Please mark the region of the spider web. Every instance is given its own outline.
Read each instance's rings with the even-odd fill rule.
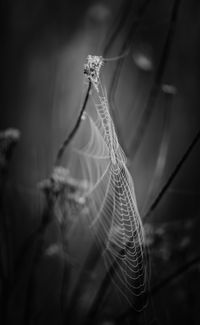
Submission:
[[[109,269],[113,264],[116,265],[113,280],[120,292],[128,301],[133,306],[137,309],[144,308],[144,302],[143,297],[146,296],[148,279],[147,262],[147,257],[144,242],[144,237],[143,228],[137,206],[133,181],[131,176],[126,166],[126,158],[122,149],[119,144],[112,119],[110,115],[107,97],[106,90],[102,85],[100,79],[98,79],[98,89],[96,85],[92,94],[93,112],[85,111],[85,120],[82,124],[82,128],[89,129],[89,139],[86,145],[80,148],[73,146],[73,151],[79,163],[83,178],[88,180],[89,186],[87,193],[91,229],[94,231],[98,241],[101,245],[106,268]],[[136,301],[136,297],[142,297],[140,307]],[[71,168],[76,168],[73,162]]]

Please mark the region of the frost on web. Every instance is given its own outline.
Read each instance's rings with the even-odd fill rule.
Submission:
[[[87,63],[84,66],[84,73],[87,77],[92,83],[97,91],[98,91],[99,81],[100,70],[103,64],[103,58],[100,56],[96,56],[88,55],[87,59]]]
[[[125,155],[119,143],[115,129],[109,110],[109,105],[106,90],[103,86],[99,77],[99,73],[103,60],[101,57],[96,57],[88,56],[88,61],[85,67],[85,72],[96,90],[96,94],[92,98],[96,114],[95,117],[90,115],[89,111],[86,112],[86,117],[82,124],[82,128],[90,132],[89,140],[83,147],[73,147],[74,159],[72,163],[72,169],[75,165],[74,161],[78,159],[83,178],[90,184],[86,195],[91,218],[90,223],[91,228],[95,233],[96,237],[102,248],[102,255],[104,259],[105,265],[108,270],[115,264],[115,269],[113,280],[121,296],[125,297],[131,305],[138,309],[143,308],[145,304],[144,300],[147,292],[148,278],[148,267],[143,228],[137,205],[132,177],[127,168]]]

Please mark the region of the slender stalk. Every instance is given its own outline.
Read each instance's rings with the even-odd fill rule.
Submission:
[[[63,155],[65,150],[75,135],[80,125],[82,116],[85,110],[88,100],[90,92],[91,86],[91,81],[89,81],[87,90],[85,98],[80,112],[77,120],[74,127],[70,133],[67,138],[63,143],[58,151],[56,159],[55,166],[58,165]]]

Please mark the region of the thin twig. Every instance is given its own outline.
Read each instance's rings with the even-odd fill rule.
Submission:
[[[83,104],[83,105],[80,112],[77,120],[74,127],[70,133],[67,138],[63,143],[58,151],[56,159],[55,166],[59,164],[60,160],[62,157],[64,153],[64,152],[68,145],[71,141],[75,135],[80,125],[82,116],[85,110],[89,96],[91,87],[91,81],[89,80],[87,91],[85,97]]]

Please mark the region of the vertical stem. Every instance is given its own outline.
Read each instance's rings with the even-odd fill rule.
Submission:
[[[85,110],[88,100],[90,92],[91,86],[91,81],[89,81],[87,90],[85,98],[79,115],[75,125],[71,132],[70,133],[68,137],[63,143],[58,151],[56,159],[55,165],[58,165],[64,153],[64,152],[68,145],[71,141],[75,135],[80,125],[82,116]]]

